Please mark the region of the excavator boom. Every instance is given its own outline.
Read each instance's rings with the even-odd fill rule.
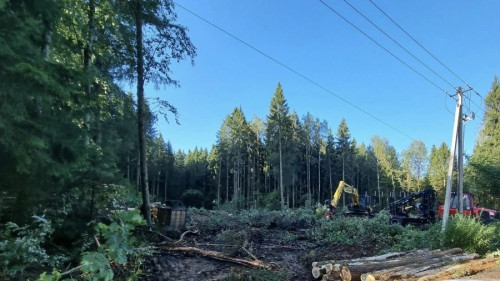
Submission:
[[[330,204],[333,209],[336,209],[340,198],[344,192],[352,195],[352,204],[349,205],[349,210],[348,214],[360,216],[367,216],[371,215],[371,210],[370,206],[360,206],[360,199],[358,191],[356,188],[348,184],[343,181],[340,181],[331,201]]]

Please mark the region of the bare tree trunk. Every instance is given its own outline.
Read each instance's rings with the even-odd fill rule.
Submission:
[[[311,161],[310,148],[308,143],[306,146],[306,169],[307,177],[306,181],[307,189],[307,197],[309,201],[308,205],[309,203],[310,205],[312,200],[311,187]]]
[[[50,55],[50,51],[52,36],[52,28],[50,23],[49,20],[43,18],[44,30],[42,37],[43,36],[42,41],[43,39],[42,51],[45,59],[48,59]]]
[[[164,201],[168,200],[167,199],[168,182],[168,162],[165,168],[165,174],[164,191]]]
[[[225,199],[227,203],[229,200],[229,167],[228,169],[229,161],[229,156],[226,156],[226,197]]]
[[[318,153],[318,202],[321,202],[321,167],[321,151],[319,148]]]
[[[130,157],[131,156],[127,155],[127,172],[126,177],[127,175],[127,181],[130,181]]]
[[[333,184],[332,175],[331,158],[329,154],[328,159],[328,164],[329,176],[329,180],[330,196],[334,195],[333,194]]]
[[[136,188],[139,192],[141,186],[140,185],[140,157],[137,158],[136,171]]]
[[[220,154],[219,157],[219,167],[217,175],[217,205],[220,206],[220,196],[221,178],[222,160]]]
[[[143,200],[142,211],[149,227],[152,227],[149,192],[147,167],[146,144],[146,128],[145,119],[146,111],[145,113],[144,82],[144,69],[143,46],[143,36],[142,31],[143,23],[142,12],[143,14],[142,0],[136,0],[135,14],[136,30],[136,44],[137,66],[137,88],[138,110],[138,123],[139,145],[141,185],[142,197]]]
[[[283,172],[282,154],[282,146],[281,137],[280,135],[279,144],[279,157],[280,165],[279,163],[280,175],[280,191],[281,205],[281,209],[284,209],[285,202],[284,201],[284,195],[283,176]]]

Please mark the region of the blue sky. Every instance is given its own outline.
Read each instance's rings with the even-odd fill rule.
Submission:
[[[341,0],[323,0],[329,5],[383,46],[432,82],[426,80],[407,67],[350,25],[319,1],[307,0],[176,0],[179,23],[189,28],[189,35],[197,48],[198,55],[193,67],[188,61],[173,65],[172,77],[180,81],[181,87],[175,88],[170,86],[156,90],[151,86],[147,87],[147,97],[158,96],[176,106],[180,115],[180,125],[159,120],[157,128],[166,141],[170,141],[174,149],[187,151],[196,147],[209,148],[216,143],[216,134],[225,118],[236,107],[241,107],[249,121],[255,116],[265,120],[269,110],[270,102],[278,82],[282,84],[290,109],[302,116],[309,112],[315,117],[327,121],[334,133],[344,117],[352,135],[360,143],[369,144],[372,136],[377,135],[385,138],[400,152],[408,148],[412,140],[423,140],[429,151],[432,145],[439,146],[443,141],[450,146],[456,102],[440,89],[454,95],[455,90],[449,85],[467,87],[462,82],[432,58],[391,22],[367,0],[349,2],[431,69],[442,77],[444,81],[395,44]],[[499,1],[429,1],[400,1],[372,0],[443,63],[485,97],[490,89],[494,76],[500,72]],[[465,124],[465,153],[471,153],[482,123],[484,104],[482,98],[470,91],[471,101],[466,98],[464,110],[476,112],[476,119]],[[286,68],[221,31],[180,7],[181,5],[282,63],[291,69]],[[289,70],[302,74],[306,79]]]

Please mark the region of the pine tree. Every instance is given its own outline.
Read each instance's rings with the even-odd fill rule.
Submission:
[[[484,204],[495,202],[497,208],[500,197],[500,86],[498,77],[495,77],[490,91],[485,100],[485,111],[482,128],[479,136],[476,142],[473,153],[468,164],[466,174],[466,185],[476,192],[476,197]]]
[[[286,149],[288,148],[289,142],[291,140],[292,126],[288,104],[284,96],[282,87],[280,83],[278,84],[273,97],[271,101],[270,110],[267,121],[266,142],[270,155],[270,162],[275,172],[278,176],[280,195],[280,200],[281,208],[285,208],[285,189],[284,176],[285,162],[290,156]]]

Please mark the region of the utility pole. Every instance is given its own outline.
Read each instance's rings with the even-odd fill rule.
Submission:
[[[450,149],[450,154],[448,172],[446,185],[444,210],[442,224],[442,229],[444,230],[446,226],[449,215],[449,213],[451,202],[451,193],[453,178],[454,163],[455,157],[455,152],[457,152],[458,186],[457,198],[458,200],[458,213],[463,214],[463,162],[464,140],[464,128],[463,130],[464,121],[472,120],[474,116],[469,117],[465,115],[462,117],[462,110],[463,96],[464,92],[461,87],[459,87],[456,94],[458,98],[456,108],[452,141]],[[458,148],[456,147],[458,142]],[[473,89],[469,89],[468,91]]]
[[[450,150],[449,166],[448,168],[447,181],[445,193],[445,200],[443,216],[442,223],[442,230],[444,231],[446,227],[449,215],[450,206],[451,202],[451,191],[453,178],[454,162],[456,149],[456,145],[459,128],[462,112],[462,89],[459,87],[457,90],[457,94],[458,98],[456,108],[452,138]]]

